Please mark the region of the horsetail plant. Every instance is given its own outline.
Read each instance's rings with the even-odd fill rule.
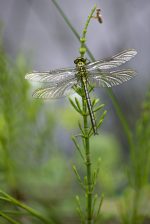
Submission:
[[[25,78],[32,81],[37,81],[43,83],[48,83],[48,86],[36,89],[33,95],[36,98],[50,99],[68,95],[69,91],[72,89],[80,96],[81,102],[76,96],[73,101],[70,97],[69,100],[74,109],[81,115],[82,119],[82,123],[79,121],[78,125],[81,133],[73,138],[72,139],[76,148],[79,152],[82,159],[86,167],[86,175],[83,180],[77,170],[76,166],[73,166],[73,169],[76,175],[78,181],[84,191],[86,199],[86,209],[82,210],[82,207],[80,201],[80,197],[76,195],[77,206],[77,210],[80,216],[82,224],[90,224],[95,223],[98,219],[103,199],[103,196],[101,196],[97,211],[95,210],[98,198],[98,194],[94,194],[95,187],[100,167],[100,158],[98,161],[97,169],[92,172],[91,162],[90,147],[90,138],[94,135],[98,135],[98,127],[99,129],[107,112],[104,110],[100,117],[98,122],[95,116],[96,112],[100,111],[104,106],[104,104],[98,105],[99,100],[95,98],[91,100],[90,95],[93,91],[95,87],[111,87],[115,85],[118,85],[130,79],[135,75],[134,71],[130,69],[126,70],[109,71],[109,69],[117,67],[126,62],[136,55],[137,52],[133,49],[129,49],[122,52],[112,57],[105,60],[101,60],[92,62],[87,62],[85,55],[87,50],[86,45],[86,37],[87,29],[92,18],[95,18],[102,22],[102,18],[99,10],[97,10],[97,15],[93,16],[97,6],[94,6],[87,20],[80,39],[80,43],[81,45],[79,51],[81,56],[74,60],[76,67],[74,68],[66,68],[58,69],[47,72],[32,72],[27,74]],[[79,136],[81,138],[83,146],[81,147],[78,141]]]

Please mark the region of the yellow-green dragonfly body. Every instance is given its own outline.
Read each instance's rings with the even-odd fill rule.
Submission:
[[[34,71],[26,75],[25,78],[32,81],[35,81],[47,84],[47,86],[43,86],[42,88],[36,89],[34,93],[33,92],[33,97],[38,98],[50,99],[55,98],[59,98],[68,95],[70,89],[73,89],[74,86],[79,86],[79,87],[83,86],[86,101],[91,121],[93,132],[95,134],[97,134],[97,130],[95,118],[94,113],[92,109],[88,88],[89,85],[93,85],[96,87],[111,87],[117,85],[119,85],[135,76],[135,71],[131,69],[119,70],[115,71],[111,71],[111,69],[119,66],[123,64],[132,58],[138,53],[133,49],[128,49],[112,57],[102,60],[95,61],[93,62],[87,63],[86,59],[81,57],[77,58],[74,62],[77,66],[74,68],[65,68],[59,69],[43,72]]]

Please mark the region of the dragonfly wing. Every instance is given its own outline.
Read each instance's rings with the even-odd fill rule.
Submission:
[[[138,53],[133,49],[130,49],[123,51],[120,53],[110,58],[89,63],[86,67],[89,72],[94,70],[96,69],[100,69],[102,70],[114,68],[119,66],[123,64],[128,61],[136,55]]]
[[[111,87],[117,85],[119,85],[126,81],[127,81],[136,75],[136,72],[130,69],[126,70],[121,70],[109,72],[104,72],[102,71],[98,73],[94,73],[89,75],[89,79],[91,83],[93,83],[95,87]]]
[[[34,91],[33,96],[35,98],[51,99],[56,98],[60,98],[68,95],[70,91],[73,86],[73,85],[77,83],[77,79],[76,81],[75,79],[67,83],[66,82],[60,85],[50,87],[46,87],[40,88]]]
[[[41,82],[45,82],[50,84],[48,85],[56,85],[63,82],[70,82],[68,81],[73,79],[71,78],[75,78],[75,76],[76,70],[71,68],[63,68],[65,69],[60,69],[56,70],[43,72],[34,71],[30,73],[29,73],[24,77],[27,79],[32,81]]]

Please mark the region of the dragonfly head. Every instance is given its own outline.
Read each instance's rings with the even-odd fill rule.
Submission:
[[[86,65],[86,59],[81,57],[78,57],[78,58],[74,60],[74,62],[78,67],[82,67],[82,66]]]

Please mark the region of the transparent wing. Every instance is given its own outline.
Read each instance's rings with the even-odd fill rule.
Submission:
[[[93,73],[89,74],[89,80],[93,85],[94,83],[95,87],[111,87],[113,86],[122,84],[124,82],[129,80],[136,75],[136,72],[132,70],[128,69],[129,70],[124,70],[109,72],[104,72],[102,71],[98,73]]]
[[[68,82],[74,78],[75,78],[76,69],[68,68],[63,68],[65,69],[61,69],[50,71],[42,72],[34,71],[30,73],[29,73],[24,77],[27,79],[32,81],[41,82],[45,82],[50,84],[48,85],[56,85],[60,83],[67,82]]]
[[[114,68],[119,66],[123,64],[128,61],[136,55],[138,53],[133,49],[130,49],[123,51],[120,53],[110,58],[89,63],[86,67],[89,72],[94,70],[97,69],[102,69],[102,70]]]
[[[70,91],[74,84],[77,84],[77,80],[72,80],[72,81],[68,83],[64,82],[63,84],[55,86],[49,87],[40,88],[34,91],[36,92],[33,93],[33,97],[38,98],[50,99],[63,97],[68,95]]]

